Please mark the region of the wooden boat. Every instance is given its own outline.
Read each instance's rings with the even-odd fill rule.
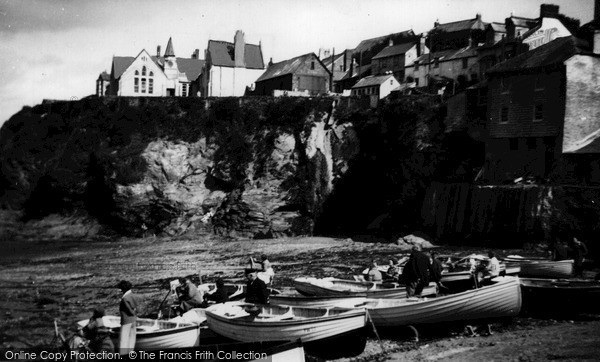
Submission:
[[[376,326],[388,327],[393,326],[426,324],[464,320],[472,320],[514,316],[518,314],[521,308],[521,291],[518,277],[496,277],[493,284],[455,294],[431,298],[376,299],[369,299],[365,303],[356,305],[356,307],[366,307],[372,320]]]
[[[474,284],[474,273],[478,273],[478,279],[484,278],[484,274],[478,271],[485,268],[485,263],[490,259],[486,256],[475,254],[452,260],[452,257],[439,256],[439,260],[443,260],[442,264],[443,268],[442,272],[441,283],[445,286],[454,291],[463,291],[472,288]],[[500,262],[500,276],[515,276],[519,274],[521,270],[520,265],[510,265]]]
[[[309,296],[334,296],[338,295],[345,296],[351,296],[373,298],[402,298],[406,297],[406,290],[404,286],[397,283],[386,283],[353,281],[333,278],[323,278],[323,279],[308,277],[302,277],[294,279],[294,286],[299,293]],[[424,288],[422,295],[436,295],[436,288],[435,283],[431,283],[428,287]]]
[[[317,341],[364,328],[366,321],[366,309],[334,308],[311,308],[269,305],[258,305],[240,302],[229,302],[222,304],[217,304],[206,309],[206,316],[209,328],[222,336],[239,341],[248,341],[292,340],[300,339],[304,342]]]
[[[155,350],[173,348],[182,348],[198,346],[200,335],[200,325],[195,323],[175,322],[153,319],[138,318],[136,326],[136,337],[135,350]],[[111,329],[111,336],[118,338],[118,334],[120,327],[120,317],[116,316],[103,316],[103,321],[105,326]],[[83,320],[76,323],[82,328],[90,321],[88,320]]]
[[[572,276],[574,260],[569,260],[555,261],[547,259],[537,258],[526,258],[510,255],[503,260],[509,265],[518,265],[521,269],[520,276],[524,277],[545,278],[568,278]]]
[[[338,306],[352,306],[366,301],[366,297],[341,295],[329,296],[308,296],[296,293],[292,294],[282,294],[269,297],[271,303],[277,305],[281,305],[301,307],[307,307],[316,308]]]
[[[520,278],[523,295],[523,304],[524,308],[527,312],[548,314],[575,314],[581,312],[597,311],[600,310],[600,281],[580,279],[555,279],[533,278]]]

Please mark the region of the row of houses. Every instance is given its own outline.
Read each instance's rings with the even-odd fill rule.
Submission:
[[[511,15],[502,23],[483,23],[480,13],[471,19],[442,24],[436,21],[433,28],[426,34],[416,34],[411,30],[404,31],[361,41],[357,47],[335,54],[335,50],[322,58],[313,52],[275,63],[271,60],[265,67],[261,44],[246,44],[244,32],[236,31],[233,42],[209,40],[202,60],[197,48],[189,58],[176,57],[171,38],[163,55],[159,45],[154,56],[143,50],[136,56],[114,56],[110,73],[104,72],[97,78],[96,95],[137,96],[195,96],[210,97],[241,96],[250,94],[271,95],[278,90],[310,95],[333,92],[338,93],[350,92],[356,95],[373,94],[374,83],[381,83],[377,93],[381,99],[388,94],[389,74],[395,78],[396,89],[421,87],[456,90],[480,81],[489,68],[524,51],[529,50],[555,39],[573,35],[559,19],[559,6],[542,4],[539,18],[529,19]],[[374,77],[361,82],[365,77]]]

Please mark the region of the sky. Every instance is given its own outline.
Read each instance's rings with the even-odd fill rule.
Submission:
[[[261,42],[265,64],[271,58],[276,62],[310,52],[334,48],[337,54],[344,49],[356,47],[361,40],[412,29],[417,33],[427,32],[437,19],[442,23],[473,18],[479,12],[485,22],[503,22],[509,15],[538,18],[540,3],[559,4],[561,13],[581,20],[581,24],[592,21],[595,0],[259,0],[0,0],[0,118],[0,125],[23,107],[39,104],[43,99],[78,99],[95,93],[95,82],[102,71],[110,72],[112,56],[135,56],[143,49],[154,55],[158,44],[164,50],[170,36],[177,57],[190,57],[195,49],[200,49],[201,59],[209,39],[233,42],[235,30],[244,30],[246,43],[257,44]]]

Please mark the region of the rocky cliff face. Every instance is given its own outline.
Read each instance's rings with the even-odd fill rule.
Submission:
[[[226,99],[204,102],[197,99],[92,98],[73,102],[50,102],[31,108],[25,108],[6,123],[0,132],[2,176],[0,180],[3,207],[24,208],[27,218],[37,218],[54,213],[86,212],[120,233],[132,235],[165,233],[173,235],[192,230],[207,229],[221,234],[254,237],[290,234],[311,234],[324,202],[333,189],[333,179],[342,177],[350,160],[358,153],[359,145],[351,124],[335,122],[334,99],[272,98]]]

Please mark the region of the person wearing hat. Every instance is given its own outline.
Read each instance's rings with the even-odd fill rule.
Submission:
[[[403,269],[402,278],[406,286],[407,297],[420,296],[423,289],[429,284],[430,274],[430,262],[429,257],[422,252],[420,246],[414,245],[408,261]]]
[[[264,304],[268,304],[269,302],[268,298],[269,298],[267,287],[264,281],[258,278],[256,269],[251,268],[247,268],[245,272],[247,279],[246,295],[245,302],[249,303]]]
[[[204,298],[205,304],[207,304],[209,300],[215,303],[224,303],[228,301],[229,299],[225,286],[223,279],[219,278],[215,281],[216,286],[216,290],[212,293],[210,294],[206,293],[203,298]]]
[[[110,329],[106,327],[102,318],[105,314],[104,309],[100,308],[95,308],[87,325],[83,327],[81,332],[86,339],[90,340],[89,348],[94,352],[97,353],[104,351],[114,353],[114,345],[110,337]]]
[[[123,280],[118,284],[118,288],[122,291],[123,295],[119,307],[121,322],[121,326],[119,340],[119,353],[122,355],[127,354],[134,349],[136,338],[136,330],[137,314],[139,303],[139,299],[131,290],[133,285],[128,281]]]

